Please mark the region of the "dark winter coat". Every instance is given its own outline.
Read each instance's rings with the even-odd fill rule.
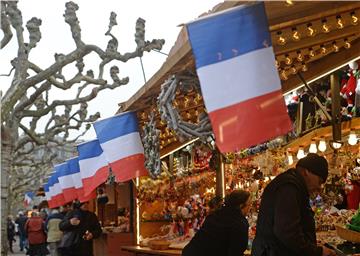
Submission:
[[[242,214],[240,210],[228,207],[224,207],[207,216],[203,225],[186,247],[182,250],[182,256],[242,256],[247,247],[248,243],[248,229],[249,225],[246,219]]]
[[[18,224],[18,230],[21,235],[25,235],[25,224],[28,219],[25,215],[20,215],[15,221],[16,224]]]
[[[295,169],[291,169],[286,172],[276,177],[265,189],[262,197],[257,224],[257,230],[255,239],[253,243],[252,252],[252,256],[315,256],[322,255],[322,248],[316,246],[316,236],[315,229],[314,214],[309,204],[309,196],[305,182],[302,176]]]
[[[7,237],[9,241],[12,241],[14,239],[15,233],[15,225],[13,221],[8,219],[7,222]]]
[[[59,227],[61,231],[64,231],[64,233],[74,231],[79,235],[79,242],[71,248],[61,251],[63,256],[93,256],[93,244],[92,240],[85,240],[82,238],[86,231],[88,231],[93,234],[93,239],[100,237],[102,230],[96,215],[90,211],[74,210],[67,213],[64,219],[60,222]],[[80,224],[76,226],[77,225],[71,225],[70,219],[74,217],[80,218]]]

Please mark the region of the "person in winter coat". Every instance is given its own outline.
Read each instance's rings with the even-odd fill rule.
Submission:
[[[326,181],[328,174],[328,164],[325,158],[313,153],[309,153],[306,157],[299,160],[296,165],[296,168],[289,170],[279,175],[267,185],[263,193],[260,206],[256,229],[256,234],[252,248],[252,256],[300,256],[304,255],[309,256],[331,256],[337,254],[326,247],[317,245],[316,240],[314,214],[310,206],[309,196],[319,192],[322,184]]]
[[[39,213],[35,211],[31,213],[31,218],[26,222],[25,226],[25,230],[28,238],[29,248],[27,254],[31,256],[44,256],[48,254],[50,252],[47,250],[46,243],[46,236],[45,232],[44,221],[39,215]]]
[[[27,222],[28,218],[24,215],[25,214],[21,211],[18,212],[19,217],[15,220],[15,223],[18,224],[19,239],[19,243],[20,251],[23,251],[27,244],[27,240],[25,230],[25,223]]]
[[[248,232],[249,224],[245,217],[248,213],[250,208],[250,196],[249,192],[238,190],[232,192],[229,196],[225,198],[225,205],[221,208],[215,211],[206,217],[205,221],[200,229],[186,247],[182,250],[182,256],[238,256],[242,255],[247,248],[248,244]]]
[[[93,256],[93,239],[100,237],[102,230],[100,224],[96,215],[92,212],[88,211],[88,202],[81,203],[78,201],[73,204],[73,210],[68,212],[65,217],[60,223],[59,226],[60,230],[64,232],[64,237],[66,236],[66,232],[74,232],[78,235],[78,239],[76,239],[76,243],[67,248],[59,248],[62,256]]]
[[[14,223],[12,215],[9,215],[7,219],[7,236],[9,248],[9,250],[12,254],[13,252],[13,242],[16,241],[14,237],[15,237],[15,223]]]
[[[61,239],[63,235],[63,232],[59,229],[59,225],[62,220],[63,220],[64,216],[59,211],[59,209],[53,209],[50,214],[45,223],[45,227],[47,232],[47,240],[49,247],[51,256],[59,256],[58,249],[59,244]]]

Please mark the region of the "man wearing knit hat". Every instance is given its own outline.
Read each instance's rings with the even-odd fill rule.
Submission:
[[[309,256],[329,256],[336,255],[335,251],[329,249],[325,247],[317,245],[316,240],[314,214],[309,204],[310,195],[314,194],[320,191],[322,184],[326,181],[328,174],[328,164],[325,158],[316,154],[310,153],[305,157],[299,160],[295,167],[279,175],[267,185],[263,193],[258,217],[256,237],[253,243],[252,252],[252,256],[300,256],[304,255]]]

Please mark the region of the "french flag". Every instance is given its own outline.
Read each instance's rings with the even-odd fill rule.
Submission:
[[[275,137],[286,133],[291,130],[291,124],[281,90],[281,83],[275,65],[275,58],[268,28],[267,18],[263,2],[243,5],[199,19],[187,25],[189,39],[195,59],[196,66],[205,105],[211,121],[217,145],[221,152],[227,152],[234,151],[261,143]]]
[[[139,132],[136,113],[132,112],[126,112],[119,115],[114,116],[107,119],[101,120],[94,123],[94,127],[99,141],[108,162],[116,178],[116,181],[121,182],[127,181],[134,178],[146,175],[148,173],[144,165],[145,160],[144,151]]]
[[[68,166],[67,162],[65,162],[55,166],[55,171],[56,169],[59,173],[59,177],[58,178],[63,194],[66,203],[70,202],[76,199],[77,197],[76,191],[72,176],[73,174],[72,170],[69,169]]]
[[[77,147],[80,170],[80,173],[83,185],[83,189],[86,196],[93,192],[96,188],[107,180],[109,173],[109,168],[108,163],[98,140],[96,139],[91,141],[80,144]]]
[[[60,174],[55,167],[53,175],[50,177],[49,182],[49,191],[51,198],[53,207],[52,208],[61,206],[65,204],[65,200],[58,178],[60,175]]]
[[[49,208],[54,208],[56,207],[53,200],[51,199],[51,195],[49,189],[49,180],[48,183],[45,184],[44,187],[45,194],[47,202],[48,202]]]
[[[96,191],[94,191],[91,193],[87,195],[85,195],[85,194],[81,177],[80,170],[79,161],[78,157],[77,157],[67,160],[68,167],[72,173],[72,177],[77,197],[77,199],[81,202],[85,202],[90,200],[96,198]]]
[[[32,192],[26,192],[24,198],[24,206],[27,207],[29,206],[33,199],[34,195],[34,193]]]

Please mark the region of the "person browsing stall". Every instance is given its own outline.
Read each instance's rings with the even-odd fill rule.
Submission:
[[[326,247],[317,245],[316,240],[314,213],[310,206],[310,195],[316,194],[320,192],[321,186],[326,180],[328,176],[328,165],[327,160],[323,157],[313,153],[309,153],[308,155],[297,162],[296,167],[289,170],[279,175],[267,185],[263,193],[260,206],[256,229],[256,235],[253,243],[252,252],[252,256],[330,256],[337,254]]]
[[[88,210],[88,202],[82,202],[76,201],[73,205],[73,210],[68,212],[64,218],[59,224],[60,230],[64,232],[64,238],[66,232],[76,232],[78,236],[77,241],[73,243],[70,247],[64,248],[60,248],[61,244],[60,241],[59,250],[62,256],[93,256],[93,239],[100,237],[102,230],[100,224],[96,215]]]
[[[182,250],[182,256],[238,256],[242,255],[247,248],[248,242],[248,231],[249,225],[247,219],[244,217],[248,214],[250,207],[250,195],[248,191],[236,190],[226,197],[224,206],[207,216],[203,225],[186,247]]]

